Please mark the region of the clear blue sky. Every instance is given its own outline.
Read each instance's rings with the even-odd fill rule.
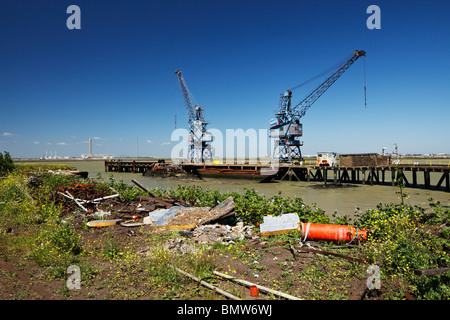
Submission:
[[[41,157],[46,151],[75,157],[88,152],[87,140],[93,138],[93,153],[136,156],[136,136],[139,140],[139,156],[168,156],[174,143],[169,144],[176,114],[178,127],[187,128],[187,117],[175,70],[179,69],[199,104],[205,107],[205,115],[212,129],[265,129],[278,105],[280,93],[314,76],[358,49],[366,50],[367,110],[364,106],[363,76],[364,62],[359,60],[313,105],[302,119],[304,130],[303,154],[314,154],[318,151],[334,151],[339,153],[380,152],[383,147],[392,153],[394,141],[398,144],[400,153],[450,153],[450,46],[450,1],[374,1],[370,0],[318,1],[211,0],[207,1],[81,0],[0,0],[0,151],[8,150],[14,157]],[[66,8],[73,3],[81,8],[81,30],[68,30]],[[381,8],[381,30],[368,30],[366,8],[373,3]],[[300,90],[294,92],[293,100],[296,104],[309,92]]]

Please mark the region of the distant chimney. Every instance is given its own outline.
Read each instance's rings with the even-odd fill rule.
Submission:
[[[89,139],[89,154],[92,158],[92,139]]]

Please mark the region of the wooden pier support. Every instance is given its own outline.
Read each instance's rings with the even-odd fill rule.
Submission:
[[[412,185],[413,187],[417,187],[417,169],[413,168],[412,170],[412,174],[413,180]]]
[[[430,189],[430,172],[429,170],[425,170],[424,173],[425,188],[428,189]]]
[[[340,184],[340,183],[365,184],[373,185],[378,184],[395,186],[395,181],[403,180],[406,187],[423,188],[433,190],[442,190],[450,192],[450,166],[420,166],[414,165],[370,167],[366,166],[342,167],[327,167],[296,165],[291,165],[279,164],[278,172],[273,175],[273,179],[278,180],[317,182]],[[143,173],[159,163],[156,161],[140,161],[132,160],[128,161],[118,160],[105,160],[105,172],[126,172]],[[242,164],[227,164],[222,165],[206,164],[191,164],[181,165],[186,169],[208,169],[227,170],[234,172],[234,176],[238,176],[234,170],[249,171],[257,172],[268,165]],[[329,177],[328,171],[333,170],[333,177]],[[387,175],[391,172],[391,180]],[[266,176],[262,175],[261,180]]]

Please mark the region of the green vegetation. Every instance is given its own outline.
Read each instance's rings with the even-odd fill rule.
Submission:
[[[1,176],[13,171],[15,168],[15,166],[13,162],[9,153],[5,151],[3,155],[0,151],[0,176]]]
[[[450,272],[434,276],[418,276],[414,274],[414,269],[442,268],[450,266],[450,259],[449,254],[450,244],[449,229],[448,225],[450,221],[450,209],[429,198],[431,212],[422,207],[397,204],[378,205],[377,209],[367,211],[359,216],[359,218],[355,223],[361,228],[365,228],[371,231],[367,243],[364,247],[364,252],[369,263],[378,265],[381,270],[382,278],[390,283],[394,283],[404,289],[416,293],[416,298],[425,299],[447,299],[450,294],[449,279],[450,281]]]
[[[218,190],[204,190],[199,186],[183,186],[179,185],[175,188],[171,188],[167,190],[157,189],[151,189],[155,195],[163,197],[170,197],[185,200],[193,206],[212,207],[231,196],[236,204],[235,211],[239,218],[245,223],[255,224],[257,222],[262,223],[264,215],[279,215],[285,213],[295,212],[299,215],[300,219],[315,223],[329,223],[329,218],[324,211],[318,208],[306,205],[301,198],[283,198],[280,194],[270,197],[260,195],[253,189],[245,189],[243,195],[236,192],[229,192],[221,194]]]
[[[259,239],[267,247],[257,250],[248,245],[248,238],[229,244],[216,243],[210,247],[194,243],[195,250],[180,254],[167,248],[167,241],[181,237],[177,232],[155,232],[143,227],[121,237],[112,228],[99,230],[85,227],[85,223],[74,223],[77,214],[63,215],[63,206],[55,201],[55,193],[60,187],[89,182],[77,177],[39,173],[37,182],[31,183],[28,176],[19,173],[13,169],[7,169],[0,178],[0,258],[11,263],[16,263],[22,267],[39,268],[38,276],[32,281],[59,281],[57,292],[69,299],[75,293],[65,287],[67,266],[75,264],[80,266],[84,296],[89,299],[207,299],[213,298],[211,291],[195,285],[190,280],[176,272],[171,266],[179,267],[213,283],[212,271],[216,269],[232,274],[239,265],[252,274],[259,274],[261,279],[271,282],[273,288],[291,293],[307,299],[349,299],[357,281],[365,278],[368,265],[378,265],[381,271],[381,299],[405,299],[405,290],[416,299],[448,300],[450,293],[450,272],[429,276],[418,276],[414,269],[450,268],[450,208],[432,199],[427,206],[410,206],[405,204],[405,196],[400,183],[399,203],[380,204],[375,208],[361,213],[352,219],[348,217],[327,216],[323,210],[306,205],[300,198],[284,198],[279,194],[269,198],[247,188],[243,193],[204,190],[197,186],[180,186],[166,190],[151,189],[156,195],[184,200],[194,206],[214,206],[231,195],[236,203],[235,209],[238,219],[246,224],[261,224],[263,216],[296,212],[302,221],[322,223],[347,223],[368,231],[368,240],[355,246],[342,246],[338,248],[331,244],[324,244],[324,250],[363,259],[367,265],[352,262],[336,257],[311,255],[301,261],[290,254],[283,259],[275,248],[289,249],[298,244],[299,232]],[[137,195],[147,195],[138,188],[113,179],[104,180],[97,177],[96,188],[117,190],[121,194],[120,201],[134,201]],[[274,278],[267,259],[281,272]],[[2,161],[11,157],[6,152]],[[145,255],[137,253],[146,248]],[[301,267],[292,267],[295,261]],[[26,298],[28,294],[14,296]]]
[[[50,170],[54,171],[63,170],[71,170],[75,169],[74,167],[61,164],[51,164],[41,163],[37,164],[35,163],[29,164],[31,163],[25,163],[19,162],[15,164],[17,171],[24,172],[24,173],[35,172],[46,172]]]

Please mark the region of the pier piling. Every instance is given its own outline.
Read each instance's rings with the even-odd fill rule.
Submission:
[[[432,166],[404,165],[372,166],[321,167],[313,165],[303,165],[281,164],[275,169],[271,168],[269,164],[209,164],[205,163],[201,164],[181,164],[182,168],[188,172],[196,171],[201,175],[206,175],[210,172],[226,177],[240,177],[263,178],[268,181],[277,180],[302,181],[313,182],[322,182],[326,184],[329,182],[338,183],[367,184],[373,185],[378,184],[395,186],[395,181],[402,179],[406,187],[423,188],[433,190],[441,190],[450,192],[450,167],[438,165]],[[139,161],[105,160],[105,172],[126,172],[143,173],[147,170],[151,170],[155,165],[162,165],[155,161]],[[267,180],[267,174],[261,175],[261,168],[268,170],[274,170],[273,179]],[[333,170],[333,176],[329,181],[328,176],[328,170]],[[391,173],[391,180],[387,179],[386,174],[389,170]],[[410,182],[404,173],[410,171]],[[423,180],[418,179],[423,173]],[[431,179],[431,173],[433,173],[433,179]]]

